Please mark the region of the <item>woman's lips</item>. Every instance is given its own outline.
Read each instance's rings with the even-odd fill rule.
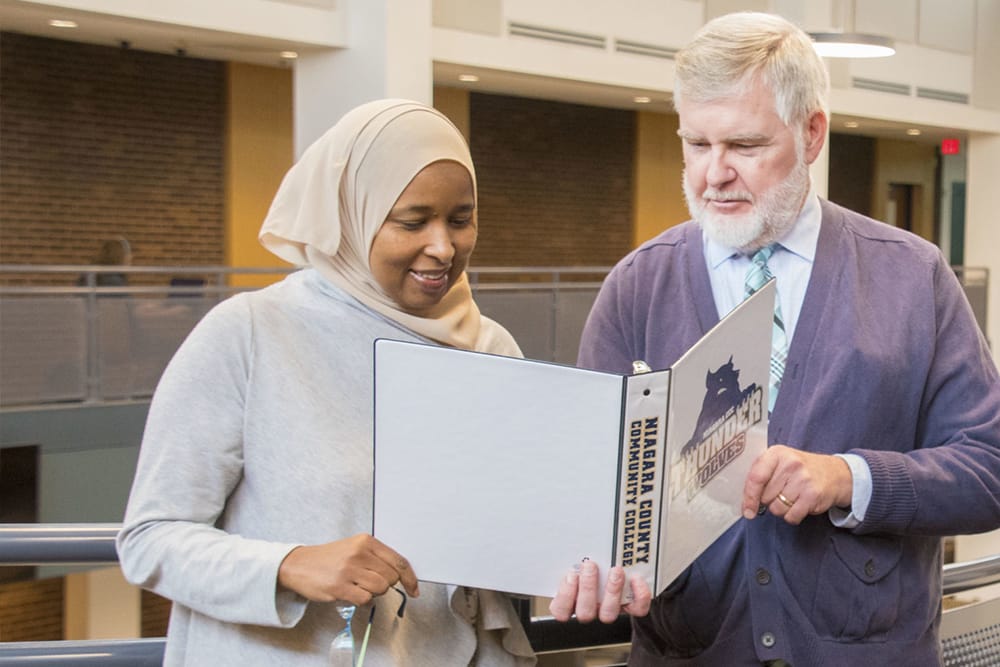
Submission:
[[[446,286],[448,282],[448,269],[432,271],[422,271],[411,269],[409,273],[424,288],[436,290]]]

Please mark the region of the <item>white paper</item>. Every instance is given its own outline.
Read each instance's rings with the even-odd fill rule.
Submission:
[[[374,535],[408,558],[419,579],[550,597],[561,576],[586,556],[605,568],[609,567],[613,541],[622,378],[570,367],[389,341],[378,341],[376,375]]]

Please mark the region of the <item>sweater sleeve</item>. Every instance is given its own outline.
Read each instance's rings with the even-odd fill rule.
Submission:
[[[160,381],[150,407],[134,481],[117,547],[125,578],[196,611],[222,621],[287,627],[295,624],[305,611],[306,601],[289,592],[277,590],[277,570],[283,559],[296,545],[247,538],[218,529],[229,496],[242,477],[244,401],[250,375],[253,340],[249,301],[238,295],[217,306],[196,327],[171,360]]]
[[[936,332],[929,369],[924,386],[912,388],[921,394],[916,446],[910,453],[863,448],[851,451],[865,458],[871,470],[873,485],[871,502],[859,532],[903,532],[921,534],[956,534],[982,532],[1000,527],[1000,379],[986,344],[955,275],[940,256],[934,272],[934,305]]]

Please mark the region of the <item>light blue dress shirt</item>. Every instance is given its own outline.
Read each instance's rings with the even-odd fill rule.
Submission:
[[[768,266],[776,280],[777,295],[788,342],[790,348],[813,266],[820,228],[821,212],[818,196],[811,190],[795,223],[789,232],[779,240],[774,253],[768,261]],[[715,242],[702,231],[703,248],[715,303],[720,319],[744,300],[744,281],[751,263],[749,256]],[[851,511],[831,507],[828,514],[832,522],[839,527],[852,528],[863,520],[871,498],[872,484],[870,469],[862,457],[851,454],[836,454],[846,461],[851,470],[853,482]]]

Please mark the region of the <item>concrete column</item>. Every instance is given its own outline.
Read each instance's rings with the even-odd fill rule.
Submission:
[[[126,582],[119,568],[112,567],[67,574],[64,601],[64,640],[137,638],[141,636],[141,590]]]
[[[433,75],[431,46],[432,28],[432,0],[344,0],[343,16],[346,23],[348,48],[310,53],[301,53],[295,65],[294,88],[294,144],[296,157],[348,110],[364,102],[386,97],[402,97],[430,104],[433,100]]]
[[[987,334],[991,341],[994,361],[1000,364],[1000,221],[997,216],[1000,209],[1000,188],[995,187],[1000,175],[1000,134],[973,134],[968,141],[965,237],[965,265],[972,267],[985,267],[989,269],[987,316]],[[956,537],[956,560],[963,561],[1000,554],[1000,529],[985,534]],[[1000,595],[1000,585],[995,585],[975,592],[977,598],[986,599]]]
[[[964,263],[968,266],[985,267],[989,269],[987,316],[987,334],[991,341],[994,360],[1000,365],[1000,218],[1000,188],[995,187],[1000,177],[1000,134],[974,134],[969,137],[966,169],[967,176]]]

